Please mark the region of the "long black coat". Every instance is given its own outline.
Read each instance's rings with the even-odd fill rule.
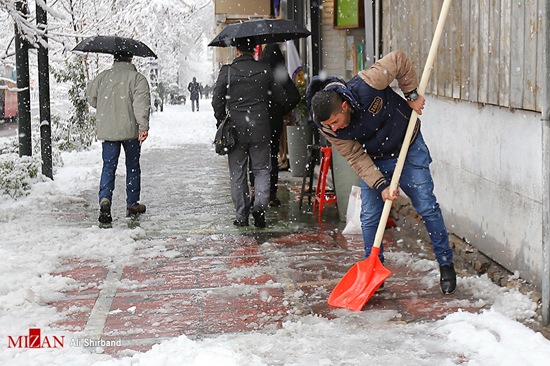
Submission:
[[[271,100],[269,109],[270,117],[270,122],[273,136],[279,136],[282,132],[284,121],[284,117],[289,113],[297,106],[301,99],[298,89],[290,77],[285,66],[285,60],[281,51],[277,44],[268,44],[264,49],[259,61],[270,65],[274,73],[275,79],[278,83],[282,84],[287,94],[287,101],[282,105],[278,104]]]
[[[237,136],[237,142],[241,143],[258,142],[269,142],[271,133],[268,107],[270,96],[278,104],[285,104],[287,97],[284,88],[275,80],[270,66],[256,61],[250,54],[243,54],[235,59],[231,65],[224,65],[221,69],[213,91],[212,104],[216,120],[220,123],[225,116],[226,95],[229,95],[229,103],[232,122],[236,128]],[[227,87],[228,71],[230,75],[229,92]]]
[[[200,87],[199,83],[194,80],[188,84],[188,89],[190,93],[190,99],[193,100],[198,100],[199,98],[200,91]]]

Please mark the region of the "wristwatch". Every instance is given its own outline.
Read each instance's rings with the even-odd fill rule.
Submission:
[[[410,101],[414,101],[418,99],[419,96],[416,88],[412,91],[404,94],[406,99],[406,100]]]

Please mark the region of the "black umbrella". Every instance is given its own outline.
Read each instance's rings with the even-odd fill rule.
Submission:
[[[114,36],[94,36],[86,39],[79,43],[72,51],[91,52],[95,52],[113,54],[119,53],[126,54],[130,54],[134,56],[147,57],[152,57],[157,58],[156,54],[146,45],[140,41],[129,38]]]
[[[289,40],[301,38],[309,36],[312,33],[295,21],[284,19],[256,19],[239,23],[231,24],[222,30],[208,45],[222,47],[235,46],[239,39],[249,39],[255,44],[262,44],[283,42]]]

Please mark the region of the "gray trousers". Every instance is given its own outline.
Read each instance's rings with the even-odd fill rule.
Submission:
[[[228,160],[230,175],[232,197],[236,213],[236,218],[243,221],[248,219],[251,208],[250,192],[248,182],[248,176],[249,158],[250,160],[250,167],[254,175],[254,205],[251,210],[265,210],[269,204],[270,184],[270,142],[263,142],[261,143],[237,143],[233,151],[228,154]]]

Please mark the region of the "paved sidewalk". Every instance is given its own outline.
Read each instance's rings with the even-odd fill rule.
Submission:
[[[217,159],[211,164],[220,164],[221,172],[209,181],[216,191],[226,189],[220,194],[226,200],[214,210],[198,213],[195,207],[166,194],[156,193],[160,201],[176,200],[174,205],[182,210],[169,209],[161,220],[147,219],[155,214],[153,209],[143,216],[140,225],[155,234],[142,240],[143,253],[137,251],[135,264],[122,267],[113,266],[108,260],[82,262],[77,256],[64,264],[59,274],[76,280],[79,284],[79,290],[67,293],[63,299],[52,303],[66,318],[53,326],[76,332],[84,332],[80,336],[98,340],[121,340],[121,347],[106,347],[103,352],[124,357],[135,351],[146,351],[163,340],[182,335],[195,339],[231,332],[270,332],[281,327],[282,323],[309,314],[314,314],[333,319],[346,310],[329,307],[326,301],[332,289],[352,265],[363,258],[363,244],[361,235],[341,235],[345,224],[340,222],[335,204],[326,204],[321,221],[305,202],[303,212],[299,212],[297,198],[302,179],[293,177],[287,172],[281,173],[280,197],[283,206],[268,211],[268,229],[236,228],[231,225],[232,215],[228,183],[223,173],[224,159]],[[363,310],[394,310],[397,314],[390,322],[408,323],[436,320],[458,310],[478,312],[491,305],[460,289],[452,296],[443,296],[439,291],[438,271],[431,252],[421,240],[410,232],[397,227],[386,230],[384,241],[387,253],[385,266],[392,272],[384,290],[373,295]],[[170,158],[164,150],[145,154],[145,161]],[[152,165],[145,177],[166,174],[159,166]],[[211,214],[215,223],[208,225],[194,216]],[[89,221],[94,222],[96,207],[90,208]],[[178,220],[183,223],[178,233]],[[172,221],[168,228],[161,224]]]
[[[122,347],[105,349],[109,354],[128,349],[142,351],[167,338],[182,335],[197,338],[230,332],[270,331],[279,328],[284,321],[312,313],[333,319],[340,310],[328,306],[326,300],[331,290],[343,275],[362,255],[362,239],[357,236],[344,236],[333,230],[320,225],[297,233],[280,233],[248,232],[240,234],[188,234],[163,240],[164,250],[171,255],[148,258],[141,263],[123,268],[109,268],[108,263],[81,263],[77,260],[66,263],[66,269],[60,274],[77,280],[83,290],[67,293],[67,298],[54,304],[62,312],[74,307],[85,310],[70,314],[58,325],[67,329],[84,332],[85,336],[93,339],[122,340]],[[470,295],[459,293],[453,296],[442,296],[435,278],[429,271],[415,271],[402,266],[386,264],[392,275],[387,281],[385,290],[372,296],[363,310],[396,310],[398,314],[391,322],[413,322],[439,319],[459,309],[476,312],[481,310]],[[394,229],[386,231],[385,244],[388,252],[422,257],[424,253],[417,253],[413,248],[413,239]],[[159,246],[159,240],[154,240],[154,245]]]

